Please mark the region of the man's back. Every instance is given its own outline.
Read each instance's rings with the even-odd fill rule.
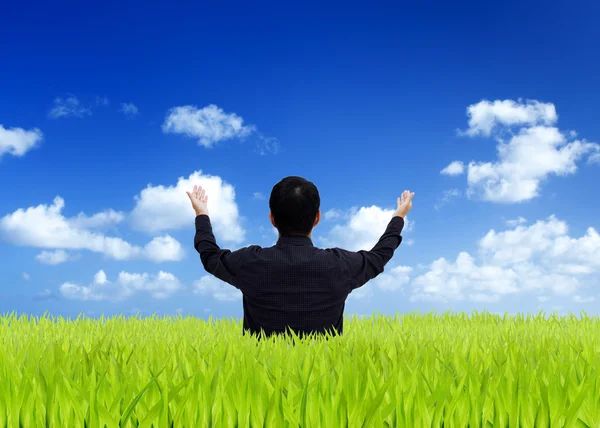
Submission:
[[[308,236],[285,235],[280,237],[274,247],[264,248],[254,245],[233,252],[219,248],[216,243],[208,215],[196,216],[196,233],[194,243],[206,271],[242,290],[244,313],[243,331],[258,335],[262,327],[267,337],[273,333],[284,333],[288,327],[300,334],[329,331],[333,334],[343,332],[343,315],[346,297],[353,290],[380,274],[402,240],[400,233],[404,225],[403,217],[393,217],[379,241],[370,251],[353,252],[337,248],[323,249],[315,247]]]

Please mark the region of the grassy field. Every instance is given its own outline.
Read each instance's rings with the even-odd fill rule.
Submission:
[[[0,427],[115,427],[119,426],[162,427],[265,427],[381,427],[461,426],[526,427],[600,427],[600,318],[585,315],[560,317],[556,314],[501,316],[488,313],[410,313],[389,317],[377,313],[371,318],[345,318],[344,336],[321,339],[275,337],[260,341],[241,334],[240,319],[206,320],[189,317],[164,318],[158,317],[76,318],[0,316]]]

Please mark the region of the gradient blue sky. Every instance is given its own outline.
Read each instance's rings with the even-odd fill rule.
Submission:
[[[80,3],[10,3],[2,6],[0,28],[0,311],[64,316],[143,313],[242,316],[241,292],[207,276],[193,247],[193,213],[183,189],[212,175],[211,214],[220,246],[233,249],[252,244],[271,246],[277,238],[268,220],[268,197],[274,183],[288,175],[304,175],[319,187],[324,219],[313,233],[315,245],[367,250],[383,232],[398,197],[405,187],[416,192],[403,243],[380,277],[348,296],[346,314],[359,314],[454,310],[598,312],[600,257],[598,183],[600,178],[599,53],[598,3],[591,2],[481,2],[401,4],[388,2],[286,5],[280,2],[211,4],[119,3],[82,7]],[[440,172],[453,161],[463,162],[451,175]]]

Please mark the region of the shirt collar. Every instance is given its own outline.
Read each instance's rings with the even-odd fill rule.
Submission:
[[[286,245],[307,246],[314,246],[311,239],[307,236],[295,235],[283,235],[278,238],[277,245]]]

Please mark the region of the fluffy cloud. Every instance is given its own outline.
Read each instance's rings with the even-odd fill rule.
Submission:
[[[369,250],[374,246],[385,231],[388,224],[391,220],[395,209],[385,209],[374,205],[369,207],[352,208],[347,216],[348,220],[343,224],[338,224],[333,227],[327,236],[318,238],[318,241],[323,245],[329,247],[338,247],[353,251],[364,250]],[[403,233],[411,230],[411,224],[406,217]],[[327,220],[327,212],[325,216]],[[330,214],[330,218],[334,218]]]
[[[78,99],[74,96],[70,96],[66,98],[57,97],[54,101],[54,107],[50,110],[49,115],[50,118],[55,119],[63,117],[76,117],[81,118],[87,115],[91,115],[91,110],[88,108],[83,106]]]
[[[115,225],[123,221],[126,215],[122,212],[118,212],[110,209],[108,210],[92,215],[94,216],[89,217],[82,213],[81,213],[76,217],[72,219],[72,223],[75,227],[80,228],[104,228],[108,226]]]
[[[254,192],[253,194],[253,198],[257,200],[266,200],[265,195],[260,192]]]
[[[229,284],[211,275],[206,275],[194,283],[193,288],[193,292],[198,295],[211,295],[214,299],[222,301],[242,301],[242,295],[241,291]]]
[[[40,263],[50,265],[56,265],[70,261],[76,260],[78,257],[72,255],[63,250],[57,250],[55,251],[43,251],[35,257]]]
[[[494,202],[511,203],[529,200],[539,195],[541,184],[549,175],[561,176],[573,174],[577,171],[577,163],[587,155],[591,155],[590,162],[600,151],[600,145],[575,138],[577,134],[573,132],[565,134],[552,125],[557,121],[557,115],[553,104],[528,101],[497,100],[493,102],[483,101],[468,107],[469,129],[463,133],[470,136],[481,135],[488,136],[494,134],[497,143],[497,153],[498,159],[494,162],[469,162],[467,172],[468,196]],[[512,126],[520,126],[516,132],[512,132]]]
[[[0,159],[4,154],[8,154],[19,157],[23,155],[40,144],[43,139],[43,135],[39,129],[35,128],[31,130],[27,130],[20,128],[4,128],[0,123]]]
[[[156,262],[169,261],[178,261],[184,258],[184,252],[180,243],[175,239],[168,235],[155,238],[144,247],[144,253],[148,259]]]
[[[413,268],[409,266],[401,266],[391,267],[387,266],[383,272],[375,278],[364,285],[354,290],[348,295],[348,299],[358,301],[368,299],[374,296],[374,289],[395,292],[404,290],[404,286],[409,283],[413,270]]]
[[[68,282],[63,283],[60,287],[60,293],[65,297],[72,300],[95,301],[102,301],[106,300],[119,301],[125,300],[137,293],[144,292],[149,294],[153,299],[165,299],[177,292],[183,289],[183,287],[177,278],[171,273],[160,271],[156,275],[152,275],[145,273],[136,273],[120,272],[117,280],[113,282],[109,281],[104,271],[100,270],[94,277],[93,281],[90,285],[84,286]]]
[[[31,277],[27,272],[23,272],[22,277],[23,275],[23,279],[28,281],[32,278]]]
[[[243,118],[233,113],[226,113],[219,107],[212,104],[200,109],[195,106],[190,105],[175,107],[170,109],[164,122],[162,128],[164,133],[174,133],[183,134],[189,137],[198,138],[198,144],[208,148],[220,141],[236,138],[243,138],[249,135],[257,129],[252,125],[243,125]]]
[[[409,266],[398,266],[385,269],[383,273],[379,275],[372,281],[374,286],[382,290],[391,291],[397,291],[402,289],[404,285],[409,283],[413,268]]]
[[[463,174],[464,172],[464,166],[463,162],[459,161],[454,161],[450,163],[450,164],[440,171],[441,174],[446,175],[454,176]]]
[[[463,133],[470,136],[481,135],[489,136],[494,128],[501,125],[505,126],[526,125],[535,125],[540,124],[549,125],[556,122],[558,118],[554,104],[550,103],[544,103],[534,100],[528,100],[524,102],[519,99],[518,101],[508,100],[496,100],[492,102],[485,100],[467,107],[467,114],[469,117],[469,128]]]
[[[469,162],[467,176],[469,196],[480,197],[485,200],[496,202],[511,203],[529,200],[539,195],[541,182],[551,174],[561,176],[573,174],[577,171],[577,162],[587,154],[600,149],[597,144],[578,140],[568,142],[564,134],[560,132],[557,128],[536,126],[522,129],[507,142],[502,142],[497,146],[499,160],[495,162]]]
[[[209,209],[211,222],[217,239],[240,244],[245,238],[245,231],[241,224],[233,186],[225,182],[219,176],[203,175],[201,171],[196,171],[187,178],[180,177],[175,186],[150,185],[135,196],[136,204],[131,214],[132,228],[152,233],[160,231],[194,227],[194,216],[189,199],[185,192],[192,190],[194,185],[201,185],[206,191],[209,196]]]
[[[117,237],[107,237],[102,233],[91,229],[105,226],[122,220],[122,215],[110,210],[88,217],[82,214],[72,218],[66,218],[62,213],[65,204],[63,199],[57,196],[51,205],[41,205],[18,210],[0,219],[0,231],[6,239],[18,245],[42,248],[65,249],[85,249],[90,251],[102,253],[111,258],[119,260],[134,259],[149,259],[157,262],[179,260],[183,257],[183,251],[180,244],[168,235],[154,239],[144,248],[133,245]],[[158,245],[168,243],[168,251],[164,249],[158,250]]]
[[[131,103],[121,103],[119,111],[129,118],[132,118],[139,114],[139,110],[138,108],[135,104]]]
[[[553,216],[529,226],[520,224],[513,229],[500,232],[490,230],[478,243],[479,261],[466,252],[460,252],[455,261],[451,261],[441,258],[433,262],[426,273],[420,275],[412,282],[413,290],[412,300],[466,300],[496,302],[504,295],[528,292],[540,294],[549,292],[555,295],[570,295],[580,288],[587,275],[600,273],[600,236],[594,228],[589,228],[584,236],[577,238],[569,237],[567,224]]]

